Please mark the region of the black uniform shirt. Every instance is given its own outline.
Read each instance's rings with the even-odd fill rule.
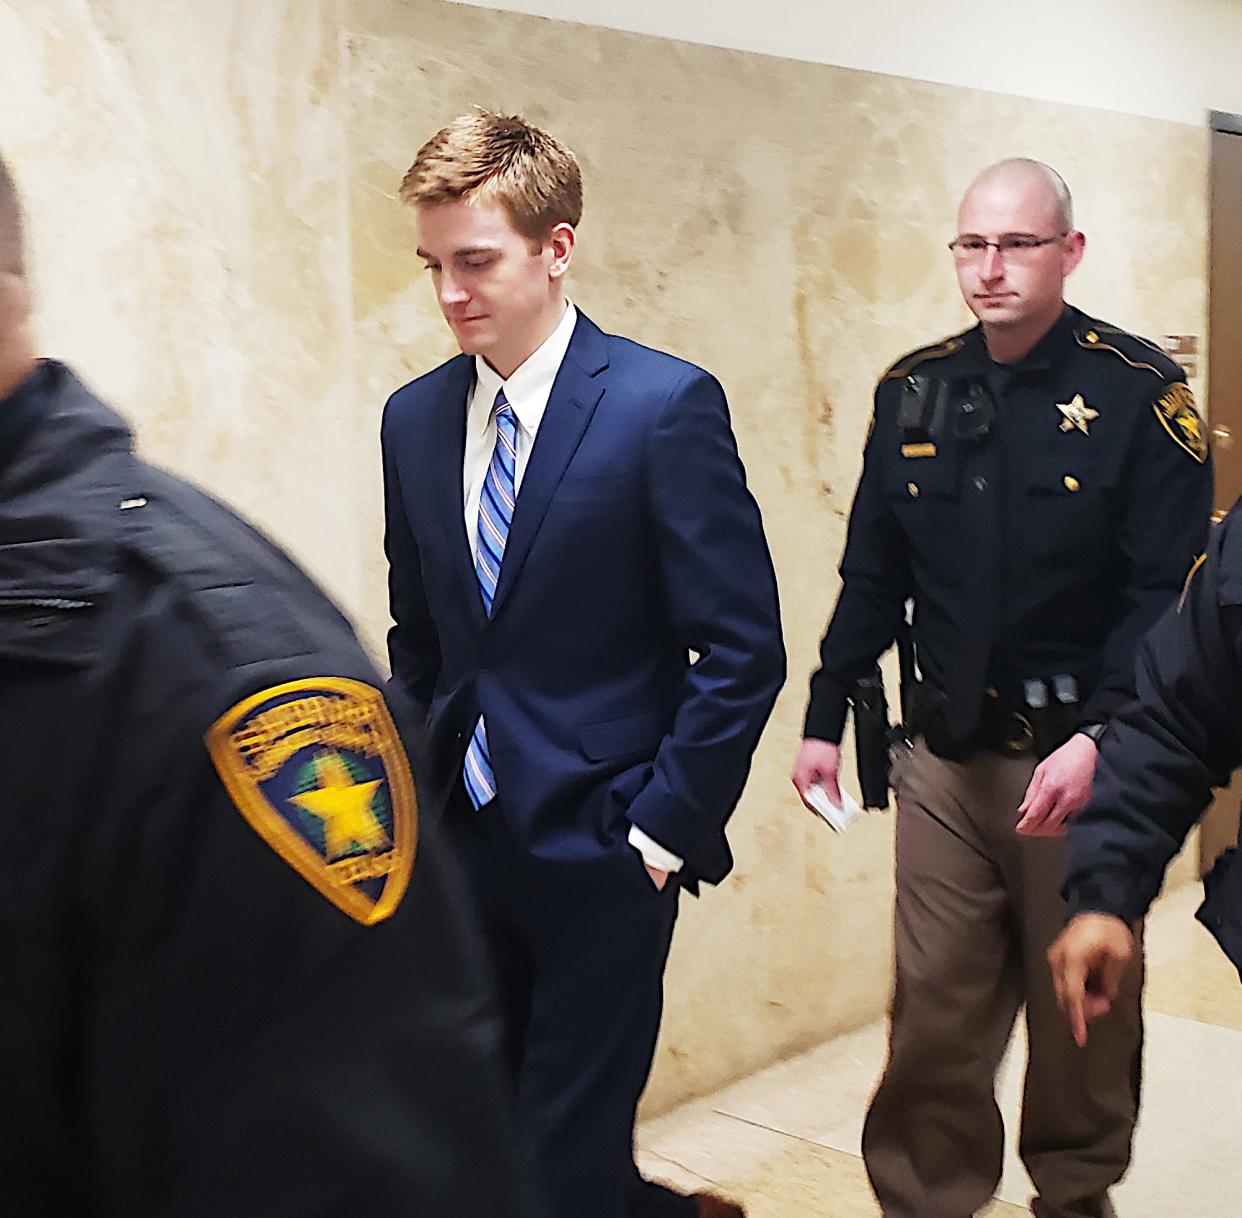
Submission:
[[[1181,369],[1150,343],[1068,309],[1026,359],[1011,367],[991,361],[980,326],[901,360],[881,381],[841,566],[842,592],[821,647],[821,668],[813,677],[804,735],[839,741],[850,687],[891,643],[909,598],[915,604],[915,638],[929,706],[939,707],[947,736],[966,743],[975,730],[984,693],[991,686],[1012,700],[1025,680],[1071,675],[1079,688],[1081,724],[1100,722],[1127,696],[1136,640],[1176,595],[1190,563],[1202,548],[1211,506],[1212,481],[1205,438]]]
[[[1069,822],[1070,864],[1065,894],[1072,912],[1101,911],[1132,921],[1142,917],[1158,893],[1165,870],[1210,801],[1213,788],[1223,786],[1242,761],[1242,506],[1238,505],[1214,531],[1206,561],[1190,579],[1183,598],[1142,641],[1137,664],[1137,698],[1116,716],[1102,739],[1091,803]],[[1242,870],[1236,849],[1226,853],[1206,880],[1207,899],[1198,914],[1242,973]]]
[[[135,458],[126,427],[61,365],[45,364],[0,407],[0,1130],[0,1213],[6,1218],[343,1218],[363,1214],[525,1218],[529,1215],[498,1062],[499,1024],[457,873],[416,806],[406,753],[375,671],[348,625],[324,594],[269,542],[213,500]]]

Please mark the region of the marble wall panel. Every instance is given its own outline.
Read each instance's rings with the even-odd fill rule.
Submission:
[[[422,0],[182,0],[0,0],[0,141],[27,193],[44,349],[68,358],[136,421],[145,451],[220,492],[293,549],[350,609],[377,650],[386,626],[376,429],[391,389],[454,353],[415,254],[411,222],[395,200],[397,184],[423,138],[474,103],[521,111],[560,134],[581,157],[588,196],[571,291],[599,324],[708,366],[728,389],[742,454],[765,518],[779,574],[792,670],[732,829],[738,870],[720,890],[686,902],[670,965],[665,1030],[647,1106],[654,1111],[875,1016],[887,996],[892,823],[878,816],[837,839],[803,813],[787,782],[817,640],[837,589],[836,570],[877,375],[901,353],[967,324],[946,250],[959,193],[979,167],[1006,154],[1035,155],[1061,168],[1074,190],[1090,250],[1072,292],[1083,308],[1151,335],[1205,332],[1206,140],[1197,128]]]
[[[792,671],[732,828],[738,869],[722,889],[686,903],[671,959],[664,1036],[647,1103],[651,1111],[870,1018],[882,1008],[888,990],[891,824],[881,816],[837,839],[803,813],[787,781],[816,644],[838,586],[835,572],[877,375],[902,352],[968,324],[946,249],[960,192],[979,168],[1005,155],[1033,155],[1060,167],[1075,191],[1091,250],[1072,288],[1081,307],[1150,334],[1204,332],[1205,140],[1199,131],[1177,125],[494,12],[392,0],[346,0],[354,302],[360,357],[360,411],[376,411],[390,388],[449,355],[453,349],[413,252],[409,221],[394,200],[398,181],[424,137],[473,104],[517,110],[556,132],[579,154],[586,180],[586,210],[570,290],[601,325],[699,362],[719,375],[728,391],[741,450],[764,515],[780,579]],[[376,555],[364,571],[365,600],[378,612],[384,567]]]
[[[338,0],[193,0],[181,4],[75,0],[0,0],[0,141],[26,196],[43,349],[70,361],[135,421],[146,453],[220,492],[289,546],[353,608],[358,600],[360,547],[357,535],[353,335],[350,316],[344,105],[340,67],[341,12]]]

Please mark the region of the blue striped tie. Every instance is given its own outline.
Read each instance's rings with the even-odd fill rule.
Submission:
[[[480,498],[477,532],[476,572],[486,611],[491,614],[514,509],[516,493],[515,487],[517,422],[501,388],[495,400],[496,441]],[[488,748],[485,723],[480,715],[469,743],[465,758],[464,779],[468,794],[475,808],[481,808],[496,797],[495,779]]]

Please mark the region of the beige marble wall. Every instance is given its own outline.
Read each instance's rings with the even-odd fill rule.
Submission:
[[[1060,167],[1078,194],[1080,219],[1093,241],[1073,294],[1085,308],[1149,333],[1204,333],[1204,138],[1191,128],[490,12],[369,0],[349,0],[349,83],[356,311],[364,396],[378,404],[389,386],[433,364],[451,350],[392,194],[419,141],[439,124],[475,103],[521,111],[561,134],[582,159],[588,196],[572,290],[599,323],[697,361],[719,374],[729,392],[738,438],[776,552],[792,672],[732,832],[739,867],[722,889],[686,906],[670,965],[665,1034],[648,1101],[652,1109],[861,1022],[881,1009],[888,991],[891,831],[883,817],[836,839],[802,812],[787,782],[817,640],[836,590],[836,569],[875,377],[897,354],[966,324],[947,252],[958,194],[979,167],[1006,154],[1033,154]],[[382,565],[377,558],[365,573],[372,603],[381,598]]]
[[[946,250],[958,194],[978,167],[1007,154],[1035,155],[1060,167],[1074,189],[1091,246],[1072,293],[1083,308],[1148,333],[1204,333],[1206,140],[1195,128],[420,0],[187,0],[174,6],[133,0],[0,0],[0,144],[13,159],[30,199],[47,346],[72,358],[138,421],[147,450],[231,498],[299,553],[354,613],[377,647],[386,624],[375,430],[388,392],[453,353],[394,191],[418,144],[438,126],[474,103],[519,110],[561,134],[583,160],[588,200],[572,285],[576,300],[602,325],[702,363],[721,377],[777,561],[792,671],[733,826],[737,871],[724,887],[686,905],[670,965],[665,1032],[647,1106],[653,1111],[874,1017],[888,994],[891,822],[879,816],[837,839],[801,812],[787,781],[816,644],[837,587],[835,572],[876,375],[901,352],[966,324]]]
[[[356,607],[361,565],[355,461],[341,458],[358,447],[350,297],[343,86],[340,65],[341,6],[334,0],[195,0],[176,4],[138,0],[0,0],[0,141],[26,196],[44,350],[71,360],[136,422],[146,453],[213,488],[262,522]]]

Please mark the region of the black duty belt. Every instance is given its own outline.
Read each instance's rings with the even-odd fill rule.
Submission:
[[[917,733],[922,735],[933,752],[952,760],[963,760],[980,751],[989,750],[1012,756],[1033,754],[1041,758],[1047,756],[1067,741],[1077,728],[1080,712],[1077,696],[1070,700],[1008,696],[989,688],[980,706],[975,727],[967,739],[953,738],[936,711],[916,715],[914,726]]]

